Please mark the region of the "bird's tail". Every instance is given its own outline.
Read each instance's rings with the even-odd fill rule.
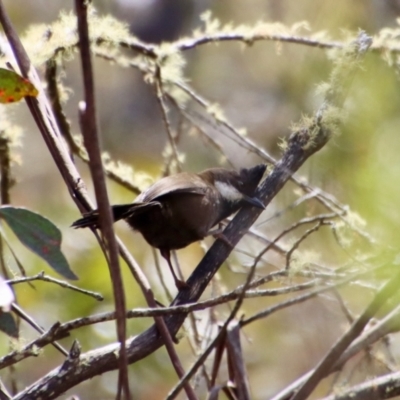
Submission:
[[[161,205],[157,202],[150,202],[148,203],[133,203],[127,204],[115,205],[111,206],[113,217],[114,222],[118,221],[122,219],[128,218],[134,214],[140,213],[145,211],[152,207]],[[75,221],[71,226],[75,228],[84,228],[88,227],[97,228],[99,225],[99,214],[97,210],[95,210],[84,214],[83,217]]]

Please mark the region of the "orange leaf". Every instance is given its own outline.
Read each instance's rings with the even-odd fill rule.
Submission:
[[[12,71],[6,69],[0,68],[0,103],[9,103],[18,101],[27,96],[32,96],[36,97],[38,94],[38,92],[34,85],[27,79],[24,78]]]

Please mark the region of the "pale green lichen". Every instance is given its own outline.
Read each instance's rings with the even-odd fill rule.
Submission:
[[[338,220],[334,222],[333,227],[335,234],[335,236],[339,242],[340,245],[345,248],[351,246],[356,237],[354,232],[359,231],[364,229],[366,225],[366,221],[357,213],[351,210],[347,210],[345,220]]]
[[[211,115],[216,121],[223,123],[227,121],[227,120],[220,105],[217,103],[210,103],[207,107],[206,109],[207,113]]]
[[[205,37],[215,38],[226,35],[231,36],[240,36],[243,42],[250,44],[256,39],[265,38],[269,38],[277,36],[295,36],[305,31],[311,31],[308,22],[304,21],[297,22],[290,26],[275,22],[274,23],[270,23],[263,21],[259,21],[252,25],[241,24],[236,26],[231,22],[224,24],[212,15],[211,11],[208,10],[199,17],[204,26],[193,31],[193,38],[198,39]],[[318,31],[318,37],[323,37],[323,33]],[[182,40],[187,40],[187,38]]]
[[[129,165],[119,161],[112,160],[110,156],[107,152],[102,152],[102,158],[103,162],[106,172],[118,176],[122,180],[126,182],[142,191],[148,187],[153,182],[153,178],[148,174],[141,171],[136,171]]]
[[[174,45],[167,43],[163,43],[156,49],[159,65],[161,69],[161,74],[163,85],[163,90],[169,94],[181,107],[188,101],[189,97],[177,84],[186,84],[187,80],[184,75],[183,70],[186,65],[186,61],[182,54],[178,51]]]
[[[162,154],[163,158],[166,160],[172,160],[174,157],[174,152],[170,143],[168,142],[164,148]],[[180,164],[184,163],[186,158],[186,154],[181,152],[178,152],[178,161]],[[175,168],[177,165],[174,164]]]
[[[290,275],[294,276],[305,269],[309,267],[310,265],[315,264],[320,262],[320,255],[318,252],[310,250],[300,250],[296,249],[296,251],[291,256],[289,269]]]
[[[279,149],[283,152],[287,150],[288,146],[287,138],[281,137],[282,138],[278,138],[278,142],[277,144]]]

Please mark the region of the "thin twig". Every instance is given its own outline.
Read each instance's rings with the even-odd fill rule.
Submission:
[[[10,190],[14,183],[14,180],[11,174],[11,168],[10,145],[10,140],[6,136],[0,135],[0,177],[1,175],[0,183],[0,187],[1,205],[10,204]]]
[[[57,62],[55,58],[47,61],[46,64],[45,76],[47,84],[47,89],[54,115],[61,133],[67,142],[72,153],[88,165],[89,159],[86,150],[77,140],[72,134],[71,127],[62,107],[57,80]],[[121,174],[116,173],[108,164],[104,164],[104,169],[106,176],[120,185],[125,188],[138,195],[141,191],[138,186],[134,184],[131,180]]]
[[[103,301],[104,297],[99,293],[80,288],[65,281],[57,279],[47,275],[43,271],[33,276],[29,276],[18,278],[14,278],[7,281],[8,284],[12,285],[16,284],[29,282],[37,280],[53,283],[65,288],[70,289],[89,296],[94,298],[99,301]]]
[[[12,311],[22,319],[25,321],[38,332],[41,334],[45,334],[46,332],[44,328],[43,328],[38,324],[20,307],[15,303],[13,303],[11,307]],[[63,348],[59,343],[52,341],[51,344],[65,356],[68,356],[68,351]]]
[[[319,221],[318,223],[311,228],[307,230],[297,239],[288,252],[286,256],[286,270],[289,270],[291,257],[293,253],[300,245],[305,239],[313,233],[319,230],[320,227],[327,224],[323,221]]]
[[[124,290],[118,257],[118,249],[116,240],[112,226],[113,222],[110,205],[108,199],[106,184],[103,170],[97,122],[94,88],[94,81],[91,57],[88,21],[88,3],[84,0],[75,0],[75,9],[76,9],[83,81],[85,102],[84,108],[81,108],[82,126],[81,125],[85,146],[89,155],[89,164],[95,191],[100,218],[100,227],[107,246],[109,261],[108,265],[113,286],[113,292],[116,310],[117,319],[116,323],[117,335],[120,345],[119,381],[118,384],[117,399],[121,399],[121,388],[127,400],[131,398],[130,393],[128,377],[128,364],[126,350],[126,326],[125,313],[126,307]]]
[[[182,169],[176,144],[176,139],[173,135],[170,122],[168,116],[168,111],[165,102],[165,97],[163,88],[162,73],[161,66],[157,63],[155,74],[155,79],[157,98],[162,114],[162,118],[165,126],[168,138],[172,153],[173,159],[176,163],[175,167],[177,168],[177,172],[181,172]]]

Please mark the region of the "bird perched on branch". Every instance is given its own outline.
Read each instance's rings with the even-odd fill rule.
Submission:
[[[263,163],[251,168],[238,171],[221,168],[211,168],[197,174],[184,172],[162,178],[139,195],[132,204],[112,205],[112,210],[114,221],[123,219],[135,230],[139,231],[150,245],[160,250],[161,254],[166,260],[174,278],[175,284],[179,290],[186,287],[186,283],[178,279],[172,266],[170,258],[170,251],[183,248],[194,242],[198,241],[211,234],[229,243],[221,234],[219,230],[210,230],[215,226],[232,214],[239,210],[245,204],[264,209],[263,203],[253,194],[267,167]],[[72,226],[76,228],[99,227],[99,215],[96,210],[84,214],[82,218],[74,222]]]

